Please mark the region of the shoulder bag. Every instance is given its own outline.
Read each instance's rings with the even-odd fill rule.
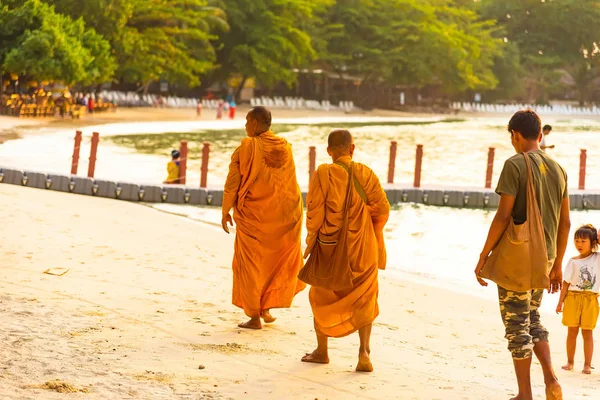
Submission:
[[[532,168],[530,158],[527,154],[523,153],[526,163],[528,176],[527,193],[527,220],[522,224],[516,226],[512,217],[501,239],[493,249],[479,275],[483,278],[488,279],[505,289],[520,292],[524,292],[535,289],[546,289],[550,287],[548,258],[541,214],[534,188]]]

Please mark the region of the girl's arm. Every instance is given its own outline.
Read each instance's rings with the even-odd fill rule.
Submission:
[[[570,285],[568,282],[564,281],[562,287],[558,303],[556,310],[556,313],[559,313],[563,311],[563,307],[564,301],[568,291],[568,289]]]

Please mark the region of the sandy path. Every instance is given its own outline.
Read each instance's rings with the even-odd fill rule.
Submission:
[[[16,399],[200,399],[214,398],[253,399],[508,399],[514,389],[511,365],[496,304],[476,298],[388,278],[381,273],[380,303],[381,315],[376,322],[372,346],[375,373],[366,376],[354,373],[358,340],[357,336],[331,341],[331,364],[324,367],[299,363],[299,358],[314,347],[310,308],[306,291],[299,295],[292,310],[275,311],[278,321],[260,332],[238,330],[236,324],[244,319],[243,313],[230,304],[232,238],[216,228],[134,204],[0,184],[0,208],[3,212],[0,239],[0,384],[1,398]],[[600,382],[600,375],[558,372],[569,399],[595,398]],[[552,336],[556,364],[563,361],[564,330],[556,316],[544,315]],[[56,378],[88,393],[63,394],[36,387]],[[540,397],[544,389],[539,365],[534,365],[535,394]],[[70,268],[64,276],[42,274],[47,268]]]

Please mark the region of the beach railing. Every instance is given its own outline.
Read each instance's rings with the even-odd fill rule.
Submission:
[[[76,133],[74,141],[74,148],[72,157],[71,172],[72,176],[77,174],[80,152],[80,146],[82,139],[82,132],[80,131],[76,131]]]
[[[97,151],[99,142],[99,133],[97,132],[93,132],[93,136],[92,137],[90,155],[88,167],[88,175],[89,179],[94,177]]]
[[[208,179],[210,152],[210,142],[203,142],[200,174],[200,188],[208,188]],[[424,152],[424,146],[421,144],[417,144],[415,154],[415,164],[413,180],[413,188],[421,188],[421,183]],[[188,142],[183,139],[180,143],[180,157],[179,178],[177,183],[186,184],[187,165],[188,155]],[[97,151],[100,139],[98,132],[94,132],[92,137],[88,170],[88,178],[94,178]],[[394,184],[397,153],[397,141],[391,141],[390,146],[387,183]],[[485,189],[491,189],[492,185],[493,170],[495,155],[495,147],[489,147],[488,153],[485,177]],[[71,166],[71,175],[77,174],[82,136],[81,131],[76,131]],[[581,149],[580,154],[579,183],[578,190],[585,190],[586,173],[587,153],[587,149]],[[316,170],[316,146],[310,146],[308,157],[308,171],[309,181],[311,180]]]
[[[201,175],[200,188],[207,188],[208,180],[208,173],[209,169],[208,167],[209,163],[210,147],[210,143],[206,142],[203,145],[202,155],[201,170]]]
[[[186,184],[187,163],[188,155],[188,142],[183,139],[180,143],[180,158],[179,171],[179,175],[178,184]]]
[[[588,150],[582,149],[581,148],[580,155],[580,159],[579,180],[579,190],[585,190],[586,171],[587,151]]]
[[[309,149],[309,172],[308,170],[309,176],[309,182],[311,181],[314,174],[316,170],[316,147],[314,146],[310,146]]]
[[[488,151],[487,169],[486,172],[485,188],[490,190],[492,183],[493,168],[495,153],[495,148],[491,147],[490,147]]]

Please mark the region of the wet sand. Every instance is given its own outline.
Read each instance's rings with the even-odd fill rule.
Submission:
[[[299,294],[291,310],[274,310],[278,322],[260,331],[244,331],[235,326],[246,318],[242,311],[231,305],[231,259],[234,240],[215,227],[159,212],[139,204],[4,185],[0,185],[0,207],[3,211],[0,235],[0,308],[4,316],[0,319],[0,397],[11,399],[67,399],[63,391],[80,391],[67,398],[88,399],[199,399],[509,399],[516,389],[496,302],[392,278],[385,271],[380,274],[380,316],[375,323],[371,348],[375,372],[367,375],[353,372],[357,359],[358,335],[331,341],[331,364],[323,366],[304,364],[298,360],[315,345],[307,290]],[[576,372],[563,372],[565,331],[558,315],[544,314],[543,319],[550,331],[554,359],[567,399],[588,399],[597,397],[600,375],[582,376],[581,345],[576,356]],[[539,364],[533,363],[534,398],[543,398],[543,382]],[[48,269],[69,268],[63,276],[44,274]]]

